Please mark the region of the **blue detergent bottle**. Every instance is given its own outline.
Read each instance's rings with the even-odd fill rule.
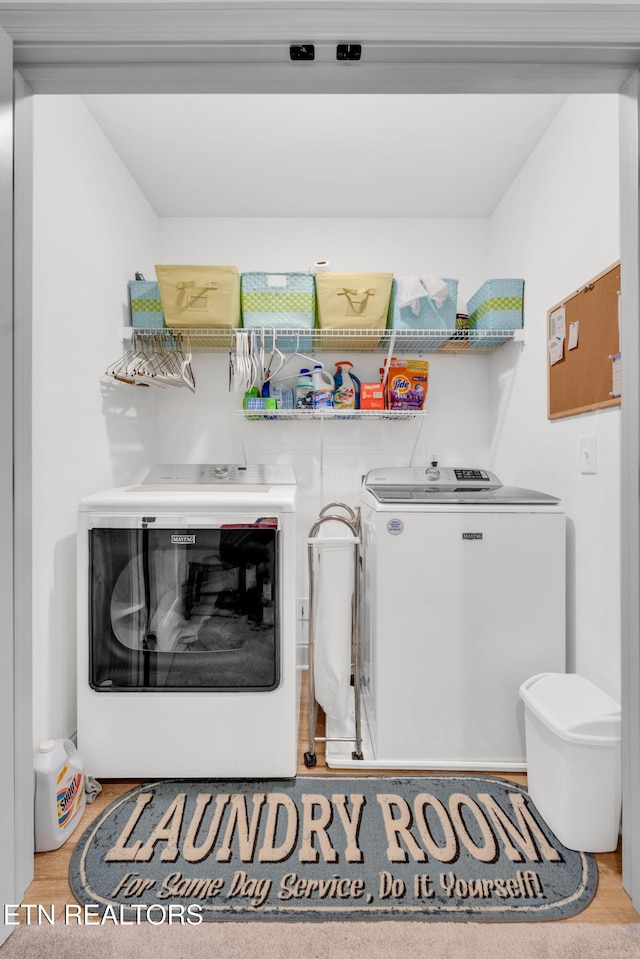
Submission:
[[[349,361],[338,361],[336,365],[334,401],[334,407],[337,409],[358,409],[360,405],[360,381],[353,373],[353,364]]]
[[[296,409],[311,410],[313,407],[313,382],[311,374],[308,368],[301,369],[296,383],[295,392],[295,405]]]

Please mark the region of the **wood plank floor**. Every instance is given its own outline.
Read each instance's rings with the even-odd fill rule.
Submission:
[[[63,847],[55,852],[35,854],[35,876],[24,897],[24,904],[41,905],[47,909],[55,905],[56,915],[63,911],[65,905],[76,902],[68,885],[69,864],[75,844],[86,828],[108,804],[139,783],[139,780],[103,780],[101,793],[93,804],[87,806],[81,824]],[[606,923],[634,923],[640,920],[621,884],[621,851],[619,847],[616,852],[596,855],[599,873],[599,882],[596,896],[590,905],[576,917],[564,921],[571,922]],[[323,744],[318,742],[316,751],[318,759],[317,765],[312,771],[305,768],[303,756],[308,747],[308,727],[306,689],[303,683],[299,745],[298,768],[299,773],[321,776],[342,775],[341,771],[326,767]],[[522,774],[505,774],[504,777],[526,785],[526,776]],[[322,735],[322,717],[316,735]],[[350,769],[349,776],[355,772]]]

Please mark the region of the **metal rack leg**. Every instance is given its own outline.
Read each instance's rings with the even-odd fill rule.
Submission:
[[[353,657],[354,663],[354,699],[355,721],[355,748],[351,755],[353,760],[363,760],[362,745],[361,714],[361,663],[359,625],[360,577],[360,549],[357,543],[354,548],[354,582],[352,628],[352,640],[354,653]]]
[[[309,593],[308,628],[308,674],[309,678],[308,699],[309,735],[309,749],[304,755],[304,763],[307,768],[314,768],[317,763],[317,757],[315,751],[315,735],[317,719],[318,706],[315,695],[314,634],[314,587],[313,564],[313,547],[309,543],[308,548]]]

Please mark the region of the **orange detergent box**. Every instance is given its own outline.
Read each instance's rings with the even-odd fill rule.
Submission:
[[[399,360],[392,357],[389,367],[386,385],[387,391],[387,408],[391,410],[417,411],[423,409],[428,389],[428,374],[429,362],[421,360],[413,359]]]
[[[373,383],[361,383],[360,390],[360,409],[365,410],[385,410],[384,386],[381,382]]]

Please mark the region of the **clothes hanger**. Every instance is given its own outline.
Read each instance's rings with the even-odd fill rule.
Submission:
[[[231,360],[230,369],[231,375],[230,379],[231,387],[234,392],[246,393],[250,388],[252,377],[252,367],[249,355],[249,345],[246,330],[236,330],[235,335],[235,345],[231,352]]]
[[[271,330],[271,340],[272,346],[268,362],[264,368],[263,378],[263,383],[267,382],[278,374],[282,368],[285,362],[285,354],[276,346],[276,334],[275,328]],[[278,363],[274,370],[273,368],[274,359]],[[263,327],[263,344],[264,342],[265,330]]]
[[[110,378],[128,385],[143,386],[148,386],[149,384],[139,378],[136,372],[136,367],[140,360],[140,355],[135,349],[129,349],[115,361],[108,366],[104,375]]]
[[[277,373],[277,382],[285,382],[289,380],[296,379],[299,375],[301,365],[299,361],[303,361],[303,366],[308,366],[310,373],[315,366],[321,366],[324,370],[324,364],[320,361],[301,352],[295,352],[288,355],[279,369]],[[283,377],[282,373],[291,362],[298,357],[298,369],[295,374],[288,375]],[[274,379],[273,373],[270,379]]]
[[[129,365],[129,373],[134,379],[136,385],[152,386],[156,388],[162,388],[161,383],[157,380],[157,375],[153,367],[152,357],[148,349],[145,337],[139,334],[134,334],[133,339],[133,348],[134,356]]]
[[[180,374],[183,383],[190,391],[195,393],[196,387],[195,375],[191,366],[192,358],[192,352],[189,338],[187,337],[188,354],[185,358],[185,356],[181,349],[182,360]]]

